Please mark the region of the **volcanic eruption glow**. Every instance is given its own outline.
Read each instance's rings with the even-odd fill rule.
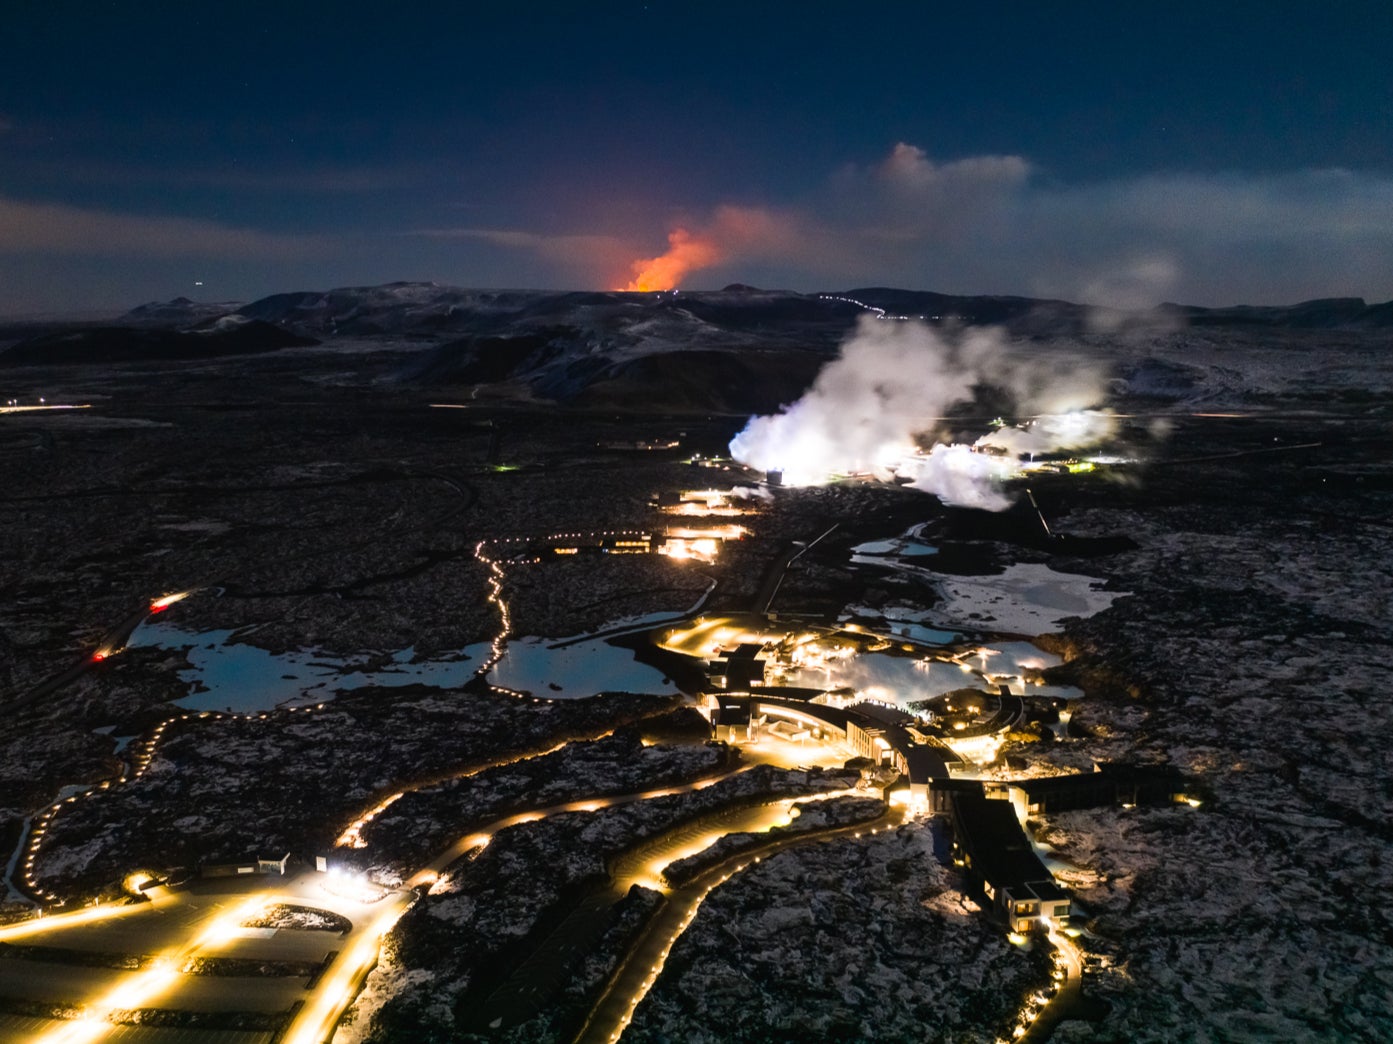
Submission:
[[[631,264],[633,279],[622,289],[626,291],[658,291],[675,289],[689,272],[712,266],[721,260],[722,252],[713,239],[678,227],[668,234],[669,249],[658,257],[637,260]]]
[[[753,417],[730,444],[733,459],[764,471],[782,471],[784,485],[821,485],[837,474],[870,474],[882,480],[898,478],[951,504],[1002,511],[1012,502],[1000,489],[1001,482],[1019,473],[1019,456],[1095,445],[1112,434],[1115,422],[1110,412],[1085,409],[1103,399],[1104,376],[1075,361],[1014,355],[996,330],[967,330],[951,338],[922,323],[881,321],[868,315],[800,399],[775,415]],[[1023,413],[1039,415],[1026,425],[990,432],[970,444],[941,438],[947,410],[972,402],[982,386],[1005,391]]]

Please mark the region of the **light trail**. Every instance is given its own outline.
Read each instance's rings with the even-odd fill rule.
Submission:
[[[501,757],[472,766],[455,774],[422,781],[415,785],[407,786],[382,798],[371,808],[350,822],[335,842],[335,847],[365,848],[367,843],[362,834],[363,829],[387,808],[407,794],[457,780],[469,778],[488,770],[548,756],[559,751],[572,742],[592,742],[611,736],[614,730],[610,728],[594,735],[559,742],[545,749]]]
[[[362,848],[366,847],[367,842],[362,836],[362,830],[390,806],[405,795],[406,791],[398,791],[389,795],[355,820],[346,828],[335,842],[335,847],[343,847]]]
[[[502,596],[503,585],[506,575],[500,563],[486,553],[485,548],[492,542],[481,540],[475,545],[474,556],[489,569],[488,583],[489,591],[486,600],[497,607],[500,617],[500,630],[491,642],[489,655],[475,673],[477,677],[484,678],[503,657],[512,630],[511,611]],[[511,690],[498,689],[517,695]]]
[[[40,400],[40,404],[32,405],[19,405],[13,402],[0,407],[0,414],[11,414],[44,411],[62,411],[91,409],[91,404],[47,404]]]
[[[509,815],[493,821],[460,839],[440,853],[408,880],[407,886],[413,888],[434,883],[445,868],[468,852],[486,847],[497,833],[509,827],[537,821],[559,814],[571,812],[593,812],[608,808],[700,790],[749,770],[754,765],[741,765],[716,775],[703,777],[690,782],[634,793],[577,799],[553,806]]]
[[[1080,948],[1069,936],[1047,919],[1045,925],[1048,939],[1053,946],[1051,981],[1045,988],[1026,997],[1016,1015],[1011,1032],[1011,1040],[1029,1044],[1048,1040],[1054,1027],[1077,998],[1081,989],[1082,959]]]
[[[221,712],[204,711],[185,713],[163,720],[138,748],[131,764],[131,770],[113,780],[109,778],[53,802],[34,820],[26,841],[22,838],[23,881],[26,888],[40,899],[50,903],[60,901],[60,895],[42,887],[38,881],[36,865],[42,844],[58,813],[66,806],[110,788],[113,784],[123,784],[142,777],[148,770],[153,758],[155,748],[171,724],[194,719],[220,719],[232,717],[250,717],[250,715],[232,715]]]

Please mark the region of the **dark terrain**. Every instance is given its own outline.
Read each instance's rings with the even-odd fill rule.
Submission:
[[[1075,868],[1063,874],[1103,963],[1087,980],[1094,1021],[1068,1020],[1056,1040],[1386,1040],[1393,1036],[1393,857],[1393,706],[1386,687],[1393,619],[1393,350],[1389,306],[1339,300],[1275,309],[1161,309],[1101,333],[1091,312],[1071,304],[864,289],[839,296],[939,324],[1001,323],[1020,354],[1085,353],[1114,375],[1109,405],[1126,417],[1115,451],[1127,461],[1084,475],[1039,475],[1030,483],[1054,538],[1024,506],[999,516],[944,508],[928,495],[874,482],[779,490],[713,565],[648,556],[584,557],[514,569],[507,589],[515,634],[565,638],[627,616],[687,610],[715,579],[705,612],[748,610],[772,561],[838,522],[840,530],[797,561],[779,588],[775,610],[831,618],[846,604],[934,603],[932,585],[906,586],[850,564],[851,546],[928,521],[942,573],[990,571],[1020,560],[1101,578],[1128,597],[1037,642],[1065,656],[1053,679],[1083,688],[1067,740],[1017,739],[1001,751],[1041,773],[1130,758],[1175,766],[1204,788],[1200,809],[1112,809],[1043,816],[1036,833]],[[721,457],[748,415],[797,398],[865,309],[847,301],[749,291],[670,295],[490,293],[404,285],[276,296],[240,308],[227,336],[190,332],[219,318],[194,303],[147,306],[111,329],[6,329],[0,347],[0,402],[87,404],[84,410],[0,414],[0,704],[0,834],[7,856],[25,824],[68,786],[118,779],[189,688],[187,651],[142,645],[91,663],[110,632],[164,593],[196,590],[164,618],[188,632],[225,631],[271,653],[304,648],[360,666],[453,655],[499,632],[479,542],[658,526],[652,494],[762,479]],[[71,903],[109,892],[133,864],[180,866],[274,849],[308,857],[372,798],[402,784],[456,778],[481,759],[599,735],[670,711],[675,700],[630,693],[554,703],[505,698],[478,685],[319,691],[325,709],[178,721],[158,743],[148,771],[60,814],[37,864],[41,884]],[[717,913],[768,944],[732,951],[705,912],[633,1023],[634,1039],[769,1039],[780,1032],[901,1038],[912,1024],[951,1040],[994,1040],[1004,1017],[992,998],[1033,974],[986,928],[941,909],[956,880],[923,826],[875,841],[780,856],[721,892]],[[450,919],[497,892],[511,866],[546,866],[524,933],[540,931],[597,871],[585,825],[567,818],[521,828],[475,869],[477,880],[405,920],[378,991],[407,999],[364,1014],[353,1031],[383,1041],[452,1025],[485,950],[443,959],[439,1011],[408,985],[411,955],[449,950]],[[410,860],[496,806],[454,791],[412,798],[422,822],[382,821],[383,862]],[[609,961],[647,901],[637,893],[615,916],[599,952]],[[579,794],[595,771],[577,757],[548,764]],[[620,848],[648,827],[605,812],[609,842]],[[837,893],[843,885],[885,898],[872,917]],[[958,982],[941,953],[986,969],[980,982]],[[784,924],[807,887],[820,921]],[[811,953],[819,964],[816,1000],[800,1007]],[[526,784],[486,780],[500,809]],[[573,997],[589,996],[608,968],[600,957]],[[672,450],[614,449],[635,440],[678,441]],[[47,679],[86,664],[33,700]]]

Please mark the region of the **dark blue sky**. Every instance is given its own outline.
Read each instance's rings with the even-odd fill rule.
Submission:
[[[55,1],[7,13],[0,59],[0,312],[112,307],[178,294],[241,299],[273,291],[408,278],[467,284],[560,287],[622,285],[634,259],[662,254],[674,226],[710,247],[690,257],[682,286],[711,286],[735,279],[811,289],[888,282],[933,289],[1051,294],[1137,304],[1168,297],[1209,303],[1347,293],[1393,297],[1393,134],[1393,4],[1069,4],[496,4],[101,4]]]

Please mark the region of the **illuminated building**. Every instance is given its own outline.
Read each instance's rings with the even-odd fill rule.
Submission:
[[[736,517],[756,513],[752,507],[734,503],[732,492],[713,489],[683,491],[679,493],[658,493],[650,503],[665,514],[698,517]]]
[[[764,684],[766,674],[766,662],[759,657],[763,649],[761,645],[754,643],[742,643],[725,658],[712,660],[708,666],[708,676],[718,687],[734,692],[747,692],[751,686]]]
[[[1012,802],[1021,816],[1120,805],[1166,804],[1187,800],[1186,786],[1180,773],[1171,766],[1149,766],[1118,764],[1095,764],[1093,772],[1044,777],[1015,781],[1008,784],[990,784],[987,790],[988,796],[1002,796]]]
[[[204,864],[199,867],[199,876],[206,878],[229,877],[248,875],[285,874],[287,863],[290,857],[288,853],[278,858],[263,858],[255,857],[237,862]]]
[[[1061,888],[1035,852],[1020,823],[1012,802],[988,798],[981,787],[957,789],[949,804],[953,834],[953,857],[965,867],[969,881],[983,892],[995,913],[1004,918],[1012,931],[1024,933],[1042,925],[1042,920],[1059,921],[1070,916],[1071,902],[1068,893]]]
[[[752,740],[761,728],[787,739],[840,743],[876,766],[895,769],[908,781],[912,801],[942,812],[954,787],[953,773],[965,767],[962,759],[947,746],[916,730],[912,715],[878,704],[862,702],[843,707],[780,695],[792,690],[771,689],[747,696],[708,692],[701,704],[717,738],[738,742],[742,733]],[[812,690],[802,690],[806,697]]]

